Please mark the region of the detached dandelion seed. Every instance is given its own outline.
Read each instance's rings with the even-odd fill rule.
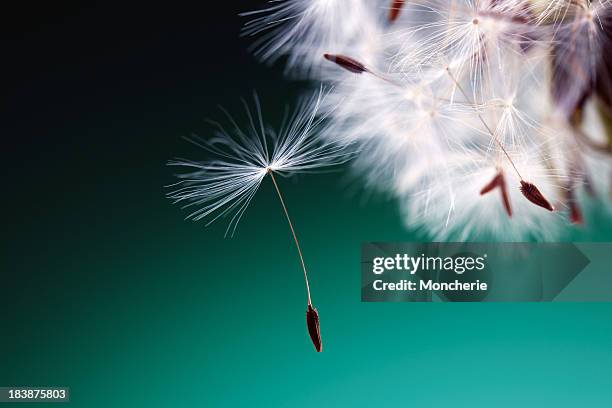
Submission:
[[[268,169],[271,178],[277,193],[292,233],[295,244],[297,249],[304,274],[307,296],[307,328],[314,346],[317,352],[322,352],[322,343],[320,335],[320,325],[317,311],[312,306],[310,290],[307,273],[300,245],[287,209],[282,195],[275,178],[272,170]]]
[[[205,162],[180,159],[170,161],[168,165],[191,169],[189,173],[176,175],[181,180],[171,186],[174,190],[167,194],[173,202],[193,211],[186,218],[196,220],[208,220],[207,225],[222,217],[230,218],[225,235],[234,235],[237,226],[265,177],[270,176],[291,231],[298,254],[305,281],[307,300],[307,326],[310,337],[317,352],[322,350],[318,313],[312,304],[309,281],[304,259],[297,235],[275,175],[284,175],[313,171],[325,167],[341,165],[351,159],[353,153],[345,146],[322,140],[320,136],[325,117],[317,115],[325,92],[321,89],[316,95],[303,101],[290,117],[287,113],[279,132],[264,126],[259,100],[255,94],[255,113],[243,102],[249,125],[244,131],[230,115],[224,111],[231,127],[229,131],[219,123],[213,122],[217,130],[215,137],[207,140],[192,137],[192,142],[213,154],[215,158]]]

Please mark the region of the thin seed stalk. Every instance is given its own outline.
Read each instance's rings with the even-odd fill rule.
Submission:
[[[532,203],[549,211],[554,211],[554,207],[544,196],[539,190],[535,184],[525,181],[518,170],[514,162],[501,142],[498,138],[495,132],[493,132],[479,112],[476,112],[478,118],[501,149],[511,164],[514,170],[517,174],[520,180],[520,190],[524,197]],[[475,105],[471,100],[458,81],[453,75],[450,69],[447,66],[446,70],[450,78],[456,85],[459,90],[470,104]]]
[[[268,168],[268,172],[270,175],[280,201],[287,220],[289,224],[299,256],[304,275],[307,294],[307,306],[306,317],[307,329],[312,342],[317,352],[322,352],[322,343],[320,331],[320,323],[317,309],[312,306],[308,277],[300,245],[285,203],[279,187],[277,183],[272,169]]]
[[[517,168],[513,160],[501,142],[498,138],[496,134],[490,127],[479,112],[475,112],[480,121],[497,144],[501,149],[509,161],[521,181],[524,180]],[[457,88],[466,99],[469,104],[476,107],[475,103],[471,99],[464,90],[458,81],[454,76],[449,68],[447,66],[446,70],[449,76],[456,86]]]
[[[304,260],[299,242],[284,200],[278,185],[275,178],[272,170],[268,168],[268,174],[270,175],[278,196],[291,231],[299,256],[301,264],[303,271],[307,294],[307,298],[308,306],[312,305],[308,278]]]
[[[368,73],[395,86],[402,88],[400,85],[389,79],[371,70],[362,63],[350,57],[339,54],[324,54],[324,58],[332,62],[349,71],[357,74]],[[501,149],[522,182],[524,180],[517,168],[513,160],[495,133],[487,123],[479,112],[476,113],[479,119],[493,139]],[[471,100],[458,81],[454,76],[449,68],[447,66],[446,70],[449,76],[470,105],[477,106]]]

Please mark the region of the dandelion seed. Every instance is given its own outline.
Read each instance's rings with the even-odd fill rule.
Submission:
[[[359,76],[357,81],[342,82],[333,90],[343,98],[334,105],[334,135],[347,135],[348,140],[364,143],[363,151],[368,151],[368,155],[360,155],[356,162],[359,171],[373,185],[380,189],[381,180],[387,180],[388,187],[404,202],[410,203],[409,226],[417,225],[413,220],[423,220],[429,231],[438,231],[434,237],[448,237],[454,229],[449,225],[454,219],[461,220],[469,219],[467,215],[477,201],[465,194],[463,189],[457,194],[456,186],[471,183],[471,178],[478,178],[477,173],[464,173],[463,167],[468,167],[472,161],[480,161],[479,152],[470,155],[462,142],[473,143],[474,127],[469,117],[476,117],[482,108],[474,105],[471,101],[459,102],[457,98],[436,96],[436,92],[447,92],[418,82],[413,84],[402,76],[392,77],[379,75],[366,66],[368,76]],[[533,231],[532,225],[540,222],[533,213],[519,205],[522,216],[515,221],[516,227],[497,222],[487,223],[488,228],[494,231],[506,231],[507,236],[519,236],[520,232]],[[444,224],[447,228],[434,227],[438,215],[437,208],[445,202],[444,194],[451,194],[447,209],[444,213]],[[546,228],[536,228],[544,236],[552,236],[556,230],[549,220],[541,220],[546,223]],[[506,215],[512,210],[510,203],[510,191],[506,190],[506,201],[501,190],[503,207]],[[450,158],[454,153],[454,145],[463,151],[455,157],[465,159],[467,166],[455,163]],[[464,228],[463,232],[454,239],[464,239],[470,229]],[[443,68],[442,76],[450,79],[449,73]],[[473,214],[483,213],[482,205],[476,205],[480,209]],[[430,157],[439,157],[445,159],[432,161]],[[451,79],[450,83],[456,89],[455,83]],[[492,131],[488,136],[493,140]],[[511,112],[519,112],[515,107]]]
[[[552,212],[554,208],[549,201],[545,199],[541,192],[539,190],[534,184],[521,180],[521,185],[520,189],[523,195],[531,202],[535,204]]]
[[[573,224],[583,224],[583,216],[576,198],[574,189],[571,186],[566,193],[566,201],[570,211],[570,222]]]
[[[232,130],[228,132],[222,124],[215,123],[218,132],[211,140],[193,139],[194,143],[214,154],[216,158],[206,162],[198,162],[180,159],[170,161],[168,165],[196,169],[190,173],[177,175],[181,181],[171,186],[175,189],[169,193],[168,197],[185,208],[196,208],[186,217],[195,220],[208,219],[207,225],[222,217],[231,217],[225,234],[233,235],[240,220],[265,177],[270,176],[290,228],[298,254],[305,281],[308,310],[311,316],[308,321],[308,330],[317,351],[321,349],[320,337],[315,343],[312,332],[314,326],[318,327],[318,316],[312,305],[307,271],[298,238],[275,176],[309,171],[345,163],[352,157],[353,153],[337,143],[323,141],[320,136],[325,117],[317,116],[323,95],[322,89],[317,95],[303,101],[290,118],[286,115],[283,125],[278,133],[264,127],[259,100],[255,95],[255,114],[244,104],[250,128],[244,130],[239,127],[233,118],[226,114]]]
[[[309,334],[317,352],[322,352],[322,344],[320,334],[319,320],[317,311],[312,306],[309,283],[304,260],[299,242],[294,228],[282,195],[275,178],[272,170],[268,168],[268,172],[272,180],[280,201],[291,231],[299,256],[304,275],[307,294],[307,327]]]
[[[351,57],[345,55],[333,54],[329,54],[327,53],[323,55],[325,59],[336,64],[345,70],[349,72],[358,74],[365,73],[369,74],[376,78],[386,82],[392,85],[397,87],[402,88],[402,86],[396,82],[381,74],[374,71],[369,68],[364,64]]]
[[[476,112],[476,115],[482,124],[495,142],[500,148],[512,166],[521,180],[522,177],[515,164],[513,160],[503,145],[500,141],[496,134],[487,123],[479,112]],[[457,88],[466,99],[471,105],[475,106],[474,102],[471,101],[470,98],[451,71],[449,67],[447,67],[446,70],[449,76]]]
[[[495,177],[480,191],[480,195],[486,194],[494,189],[499,188],[504,208],[508,216],[512,218],[512,211],[510,202],[507,190],[506,182],[504,176],[503,171],[499,170]]]
[[[499,195],[490,193],[477,197],[483,187],[491,181],[492,174],[500,169],[491,166],[490,161],[482,152],[465,149],[444,153],[444,163],[438,161],[427,168],[422,169],[423,176],[417,178],[416,169],[404,170],[397,184],[406,186],[406,192],[398,197],[402,205],[401,209],[406,225],[412,229],[422,230],[433,240],[446,240],[455,241],[500,239],[506,242],[532,240],[556,240],[564,230],[565,221],[560,214],[542,210],[524,197],[519,188],[507,188],[508,199],[512,204],[513,217],[509,218],[503,205],[499,205]],[[548,195],[558,191],[557,180],[565,180],[558,175],[552,174],[539,162],[533,161],[535,152],[525,152],[517,163],[532,178],[542,185],[543,191]],[[511,186],[516,178],[504,162],[503,170],[506,181]]]
[[[391,6],[389,10],[388,16],[388,20],[389,22],[393,22],[398,18],[402,8],[404,6],[405,0],[392,0]]]
[[[520,180],[521,185],[520,189],[523,194],[528,200],[537,205],[547,209],[553,212],[553,208],[534,184],[530,183],[524,181],[513,160],[505,148],[491,128],[486,122],[480,113],[477,112],[477,117],[500,148],[509,161]],[[469,97],[455,78],[449,68],[446,69],[451,78],[465,98],[469,101]],[[507,206],[506,211],[510,214]]]
[[[361,63],[352,58],[347,56],[341,55],[328,54],[324,54],[324,58],[330,61],[351,72],[359,74],[361,73],[368,72],[368,69]]]
[[[316,309],[309,304],[307,310],[306,314],[307,324],[308,331],[312,342],[317,352],[322,352],[322,343],[320,333],[320,325],[318,313]]]

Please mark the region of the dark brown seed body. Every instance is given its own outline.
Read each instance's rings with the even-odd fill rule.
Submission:
[[[512,211],[506,184],[505,179],[503,172],[499,171],[495,177],[480,191],[480,195],[486,194],[499,186],[503,205],[505,210],[509,217],[512,217]]]
[[[575,194],[575,190],[571,184],[566,193],[566,201],[568,206],[570,210],[570,219],[571,223],[576,224],[583,224],[583,218],[578,201]]]
[[[404,6],[405,0],[393,0],[389,11],[388,18],[389,22],[394,22],[398,17],[403,6]]]
[[[485,185],[480,192],[480,195],[484,195],[493,190],[494,188],[499,187],[502,182],[502,176],[499,172],[487,185]]]
[[[520,189],[523,195],[531,202],[537,205],[550,211],[554,211],[554,207],[550,203],[542,194],[537,187],[533,184],[522,180]]]
[[[320,333],[320,327],[319,318],[317,310],[310,305],[308,307],[306,314],[307,326],[310,337],[317,352],[322,352],[322,343]]]
[[[360,74],[368,71],[366,67],[361,63],[347,56],[342,55],[338,54],[324,54],[324,58],[330,61],[351,72]]]
[[[571,223],[579,225],[583,224],[584,222],[581,211],[578,205],[575,200],[574,200],[569,203],[570,209],[570,219]]]

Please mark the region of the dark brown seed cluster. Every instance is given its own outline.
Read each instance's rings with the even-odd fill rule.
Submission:
[[[554,207],[550,203],[542,194],[537,187],[533,184],[522,180],[520,189],[523,195],[531,202],[537,205],[550,211],[554,211]]]
[[[360,74],[368,71],[366,67],[361,63],[347,56],[342,55],[338,54],[324,54],[324,58],[330,61],[351,72]]]
[[[307,326],[310,337],[317,352],[322,352],[322,343],[320,333],[320,326],[318,313],[316,309],[311,306],[313,305],[308,305],[306,316]]]

